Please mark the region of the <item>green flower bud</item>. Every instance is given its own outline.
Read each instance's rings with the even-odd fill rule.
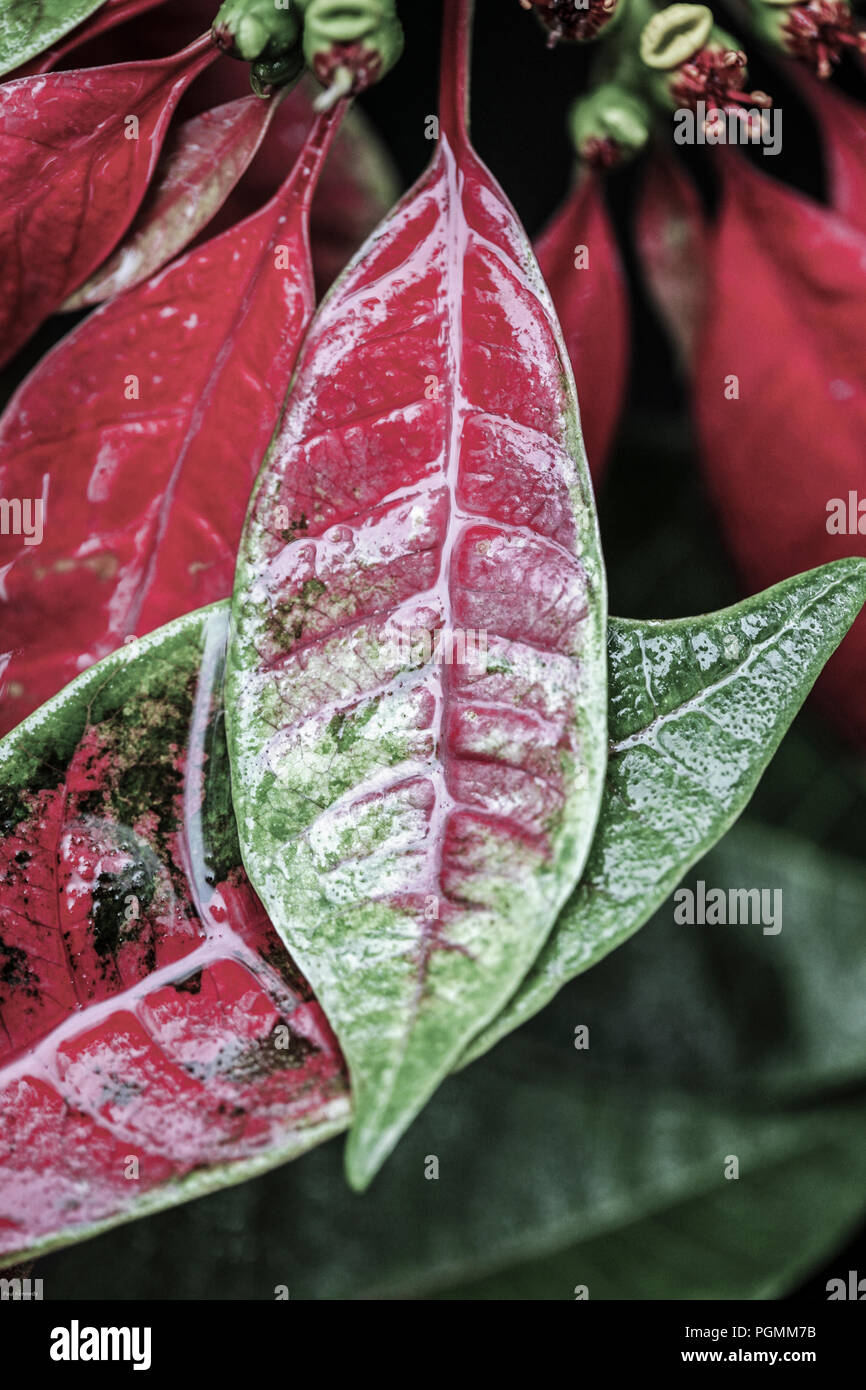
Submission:
[[[216,44],[230,56],[247,61],[275,59],[299,46],[301,34],[301,23],[295,0],[225,0],[213,21],[212,31]]]
[[[259,97],[270,97],[275,89],[295,85],[305,69],[304,56],[299,46],[278,58],[254,62],[251,67],[250,81],[253,92]]]
[[[704,5],[678,3],[669,6],[654,15],[643,28],[640,40],[640,56],[645,65],[655,71],[668,71],[676,68],[704,47],[713,27],[713,12]]]
[[[569,124],[573,142],[579,156],[586,162],[594,166],[612,167],[626,161],[640,151],[649,139],[651,116],[649,105],[643,98],[613,82],[602,84],[573,104],[569,116]]]
[[[396,13],[395,0],[305,0],[303,46],[308,65],[334,98],[359,91],[381,78],[397,62],[403,51],[403,31]]]

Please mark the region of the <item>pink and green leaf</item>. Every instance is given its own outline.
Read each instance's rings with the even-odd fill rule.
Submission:
[[[7,1117],[0,1124],[0,1264],[258,1173],[345,1128],[350,1120],[347,1080],[327,1024],[268,921],[240,866],[217,693],[229,606],[217,604],[123,649],[86,674],[0,744],[0,797],[5,808],[0,858],[0,1091]],[[610,621],[609,664],[612,752],[596,835],[586,869],[533,969],[510,1002],[456,1063],[464,1066],[532,1016],[570,979],[592,966],[641,927],[694,861],[723,835],[743,809],[819,669],[866,598],[866,564],[854,559],[798,577],[723,612],[672,622]],[[220,1103],[244,1109],[233,1149],[227,1150]],[[94,1066],[117,1066],[117,1076],[93,1085]],[[166,1055],[155,1066],[153,1045],[167,1039]]]
[[[0,1265],[248,1177],[288,1159],[346,1126],[347,1080],[337,1044],[306,983],[291,962],[242,870],[232,810],[221,706],[221,682],[228,617],[227,604],[190,615],[110,656],[41,708],[0,745]]]
[[[819,673],[857,617],[866,599],[866,561],[853,557],[798,575],[730,608],[698,617],[668,621],[611,620],[608,645],[611,749],[598,828],[584,873],[534,966],[511,1002],[470,1046],[466,1061],[475,1059],[541,1009],[567,981],[586,971],[638,930],[670,894],[687,870],[726,833],[743,810]]]
[[[597,817],[606,753],[605,582],[568,358],[548,295],[516,215],[469,145],[464,120],[466,12],[448,4],[440,145],[429,171],[358,255],[322,307],[305,344],[288,407],[260,474],[239,556],[227,693],[234,794],[244,863],[276,927],[310,980],[341,1042],[352,1076],[355,1120],[346,1154],[350,1181],[363,1187],[469,1041],[498,1011],[529,969],[585,862]],[[487,648],[480,667],[466,648],[480,638]]]

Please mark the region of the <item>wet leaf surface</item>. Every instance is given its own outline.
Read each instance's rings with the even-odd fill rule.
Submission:
[[[176,105],[190,82],[218,56],[208,35],[180,53],[164,59],[20,78],[0,86],[0,328],[3,363],[111,251],[128,226],[144,196]]]
[[[340,1052],[318,1005],[278,939],[241,868],[230,798],[221,706],[221,683],[228,615],[226,606],[191,615],[106,659],[41,710],[0,745],[0,1180],[0,1258],[91,1234],[93,1230],[240,1180],[293,1156],[344,1125],[349,1102]]]
[[[866,597],[866,562],[851,559],[799,576],[732,608],[698,618],[650,622],[612,621],[609,632],[611,753],[599,823],[585,872],[534,966],[512,1002],[470,1046],[468,1057],[476,1057],[543,1007],[568,979],[588,969],[640,927],[672,891],[688,867],[720,838],[745,808],[762,774],[821,669],[858,614]]]
[[[604,576],[570,373],[552,307],[514,212],[469,145],[464,123],[463,22],[452,7],[445,15],[446,50],[439,148],[430,170],[363,250],[321,309],[306,343],[288,408],[262,470],[240,554],[227,699],[234,791],[244,862],[274,922],[313,985],[348,1057],[356,1116],[346,1155],[350,1180],[363,1187],[478,1027],[497,1012],[532,962],[585,861],[597,813],[605,751]]]
[[[279,105],[278,99],[264,101],[252,95],[209,110],[185,122],[170,132],[143,204],[120,246],[79,289],[69,296],[61,308],[72,310],[99,303],[147,279],[195,239],[218,211],[253,158]]]
[[[0,421],[0,486],[4,496],[30,500],[32,521],[37,499],[42,506],[42,542],[11,533],[0,540],[5,583],[2,605],[5,653],[3,727],[7,729],[130,634],[142,634],[198,605],[228,595],[250,488],[271,434],[315,303],[306,226],[312,188],[341,113],[319,118],[298,163],[275,198],[253,217],[179,260],[164,272],[99,309],[57,346],[26,379]]]

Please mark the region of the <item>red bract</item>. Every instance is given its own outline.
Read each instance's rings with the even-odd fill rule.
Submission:
[[[3,745],[0,776],[0,1256],[88,1233],[87,1229],[182,1200],[290,1158],[342,1127],[348,1114],[347,1083],[339,1050],[318,1004],[278,940],[239,863],[218,707],[227,610],[193,615],[157,637],[140,657],[126,650],[61,697],[56,706]]]
[[[622,403],[628,366],[628,312],[627,295],[615,238],[605,207],[601,177],[595,171],[586,171],[556,217],[539,239],[535,248],[539,264],[555,305],[575,376],[585,448],[595,484],[600,483]]]
[[[359,111],[348,112],[317,186],[309,219],[316,290],[322,294],[395,200],[399,189],[391,162]],[[206,236],[217,234],[257,210],[276,193],[301,150],[313,117],[312,102],[321,89],[308,78],[279,103],[261,146],[241,180],[208,225]],[[145,13],[111,29],[84,46],[80,57],[90,66],[120,63],[141,52],[157,56],[169,55],[210,25],[218,7],[217,0],[164,0],[157,20]],[[187,119],[249,95],[249,67],[241,62],[226,60],[212,63],[184,94],[178,113]],[[160,159],[161,165],[171,140],[171,131]]]
[[[310,216],[310,233],[316,289],[321,296],[396,200],[398,187],[392,164],[360,112],[349,109],[315,189]],[[215,218],[212,227],[221,230],[249,214],[272,196],[300,151],[313,117],[314,84],[304,81],[281,102],[266,137],[251,166]],[[224,67],[241,67],[227,62]]]
[[[0,86],[0,199],[0,361],[6,361],[49,314],[103,261],[130,223],[146,191],[174,109],[187,86],[217,55],[207,36],[168,59],[19,79]]]
[[[249,490],[276,420],[314,303],[306,221],[315,179],[339,122],[340,111],[318,119],[297,166],[276,198],[252,218],[178,261],[163,273],[99,309],[42,361],[13,398],[0,425],[3,497],[44,500],[44,539],[34,547],[21,534],[2,537],[4,640],[9,646],[2,728],[11,727],[81,670],[119,645],[128,634],[145,632],[177,615],[228,593]]]
[[[152,182],[135,220],[119,246],[88,280],[66,300],[62,307],[69,310],[95,304],[143,281],[192,242],[220,208],[252,160],[280,103],[278,96],[266,101],[249,95],[191,118],[169,133]]]
[[[703,325],[707,267],[706,227],[696,189],[675,161],[656,151],[648,165],[640,193],[635,228],[642,269],[651,295],[672,336],[685,372],[691,374],[696,351],[697,339]]]
[[[702,457],[730,547],[751,589],[765,586],[787,575],[847,555],[866,555],[866,536],[857,529],[856,499],[864,499],[863,441],[866,436],[866,238],[837,215],[759,173],[741,159],[725,153],[721,212],[710,242],[706,314],[694,365],[695,405]],[[866,618],[860,616],[815,689],[844,734],[866,748]],[[834,500],[844,505],[845,530],[840,534],[828,529]],[[850,493],[855,495],[853,529],[848,525]]]
[[[829,175],[829,192],[833,208],[860,230],[866,233],[866,114],[861,106],[851,101],[828,84],[805,78],[798,83],[799,90],[812,108],[819,123]]]

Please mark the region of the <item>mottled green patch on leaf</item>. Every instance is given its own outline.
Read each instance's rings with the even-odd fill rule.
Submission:
[[[797,576],[731,608],[701,617],[669,621],[611,620],[609,638],[611,751],[599,824],[584,874],[536,963],[512,1001],[471,1046],[466,1057],[475,1058],[539,1010],[567,980],[589,968],[638,929],[671,892],[687,869],[725,833],[747,804],[761,776],[820,671],[856,617],[866,597],[866,561],[849,558]]]
[[[36,5],[33,0],[7,0],[0,14],[0,74],[10,72],[52,45],[101,7],[103,0],[42,0]]]

